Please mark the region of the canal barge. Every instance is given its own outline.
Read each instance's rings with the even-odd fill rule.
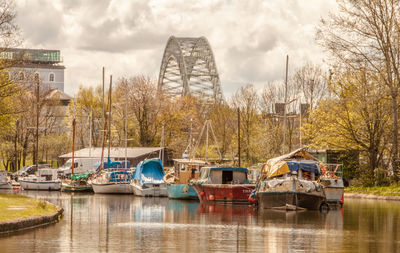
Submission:
[[[174,159],[174,166],[173,170],[168,173],[164,176],[164,180],[167,186],[168,197],[174,199],[192,199],[197,200],[198,198],[197,194],[193,187],[189,183],[190,181],[198,178],[200,168],[204,166],[206,163],[205,161],[193,159],[185,158],[180,159]]]
[[[202,167],[200,171],[199,179],[190,182],[196,192],[200,202],[211,202],[234,203],[249,203],[249,194],[255,189],[255,185],[250,183],[247,177],[248,173],[248,168],[232,167]]]
[[[321,174],[318,160],[310,155],[304,147],[289,154],[271,159],[263,166],[261,175],[258,181],[255,193],[258,204],[261,209],[270,208],[274,208],[290,210],[304,209],[317,210],[326,205],[326,199],[323,187],[318,180]]]
[[[167,189],[166,185],[163,178],[164,176],[164,169],[162,163],[160,159],[156,158],[157,159],[150,159],[142,161],[138,164],[132,176],[132,179],[130,184],[132,188],[134,194],[138,196],[145,196],[166,197],[168,196]]]
[[[57,191],[60,190],[61,186],[61,182],[57,177],[57,170],[53,169],[40,169],[34,174],[36,175],[29,175],[28,177],[24,177],[19,179],[20,185],[21,188],[25,190],[53,190]]]

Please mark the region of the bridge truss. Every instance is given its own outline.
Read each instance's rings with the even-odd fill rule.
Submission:
[[[161,64],[158,85],[158,90],[174,96],[180,96],[191,95],[203,98],[217,100],[222,100],[223,98],[219,75],[217,69],[213,53],[208,41],[205,37],[194,38],[184,37],[177,37],[171,36],[168,41],[165,49]]]

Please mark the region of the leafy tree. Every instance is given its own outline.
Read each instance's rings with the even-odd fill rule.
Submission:
[[[365,68],[373,70],[378,75],[381,82],[387,87],[389,91],[381,91],[389,94],[391,99],[392,115],[392,134],[391,138],[392,142],[391,154],[394,161],[393,167],[397,180],[397,172],[399,165],[398,136],[398,98],[400,83],[400,45],[399,41],[400,37],[400,0],[338,0],[339,10],[338,14],[331,14],[328,19],[322,20],[317,34],[319,41],[331,54],[334,60],[332,63],[340,68],[350,68],[354,71],[361,71]]]
[[[362,173],[365,184],[373,184],[374,172],[380,165],[387,149],[387,146],[385,138],[389,119],[388,114],[388,101],[384,94],[384,87],[382,87],[380,77],[374,73],[365,71],[354,73],[350,71],[335,78],[332,83],[332,89],[335,93],[335,97],[326,99],[321,101],[316,109],[312,111],[311,116],[313,119],[313,124],[307,123],[304,127],[304,133],[311,142],[314,147],[330,149],[332,148],[344,150],[359,150],[367,156],[368,163]]]

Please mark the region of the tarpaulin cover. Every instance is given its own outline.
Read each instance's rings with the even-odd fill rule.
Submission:
[[[109,182],[130,182],[132,178],[132,174],[131,171],[127,170],[120,170],[122,171],[117,171],[107,172],[108,178],[109,178]]]
[[[145,160],[141,162],[137,165],[136,169],[133,174],[133,179],[138,180],[140,181],[141,185],[146,184],[160,184],[164,183],[163,176],[164,178],[164,169],[161,160],[157,158],[158,159],[153,159]]]
[[[301,168],[304,171],[313,172],[317,175],[320,175],[319,161],[306,151],[306,148],[302,148],[288,154],[268,160],[266,164],[262,167],[262,174],[268,178],[282,175],[286,174],[291,171],[296,171]]]
[[[248,173],[248,169],[247,168],[235,167],[203,167],[200,169],[200,173],[199,176],[197,180],[192,180],[191,179],[190,184],[196,184],[200,185],[209,181],[210,175],[212,171],[234,171],[243,172],[247,174]]]
[[[71,174],[71,176],[70,176],[72,180],[73,180],[87,179],[88,178],[90,173],[84,173],[82,174]]]
[[[125,169],[125,168],[129,169],[130,167],[130,163],[131,162],[127,161],[127,165],[125,165],[125,161],[106,161],[108,162],[104,162],[103,165],[104,169],[109,169],[107,170],[116,169]],[[96,171],[99,172],[101,167],[101,163],[99,162],[98,162],[93,166],[97,167]]]

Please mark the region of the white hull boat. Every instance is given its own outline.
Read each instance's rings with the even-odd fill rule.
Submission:
[[[53,190],[57,191],[61,189],[61,182],[60,180],[50,181],[31,181],[23,179],[22,178],[19,182],[22,189],[27,190]]]
[[[18,181],[20,182],[20,187],[25,190],[53,190],[57,191],[61,189],[61,180],[57,179],[57,170],[53,169],[39,169],[36,173],[35,175],[31,175],[27,177],[22,178]]]
[[[131,185],[134,195],[140,196],[159,197],[168,197],[168,193],[167,188],[165,184],[150,184],[140,185],[134,182],[132,182]]]
[[[0,172],[0,189],[12,189],[12,185],[11,181],[8,177],[6,172]]]
[[[11,182],[0,182],[0,189],[12,189],[12,185]]]
[[[92,182],[93,191],[96,193],[105,193],[128,194],[132,194],[133,192],[131,187],[129,183],[96,183]]]

